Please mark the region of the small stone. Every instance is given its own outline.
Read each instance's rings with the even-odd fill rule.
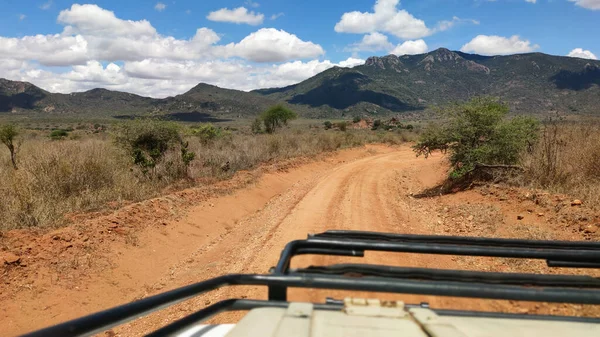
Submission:
[[[211,301],[210,300],[206,300],[205,303],[205,305],[210,305],[211,303]]]
[[[517,309],[517,312],[521,314],[525,314],[529,313],[529,309],[527,308],[521,308]]]
[[[580,231],[582,231],[587,234],[592,234],[597,232],[598,228],[598,226],[594,225],[581,225],[580,227]]]
[[[18,264],[20,261],[20,257],[12,253],[6,253],[3,257],[4,263],[9,264]]]
[[[468,221],[471,221],[475,218],[473,217],[475,216],[471,215],[468,217],[467,218]]]
[[[537,213],[538,218],[539,217],[543,217],[544,215],[544,213]]]
[[[524,218],[524,216],[522,215],[518,215],[517,218],[517,220],[523,220]]]
[[[579,206],[583,204],[583,202],[581,200],[577,199],[575,201],[574,199],[571,203],[571,206]]]

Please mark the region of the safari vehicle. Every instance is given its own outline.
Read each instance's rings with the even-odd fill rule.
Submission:
[[[226,299],[199,310],[154,332],[148,336],[225,336],[229,337],[322,336],[491,337],[500,336],[600,336],[600,318],[531,315],[510,313],[463,311],[431,308],[426,303],[408,304],[401,301],[382,301],[375,299],[347,298],[343,300],[328,299],[323,303],[291,303],[287,301],[287,288],[311,288],[460,297],[479,299],[495,299],[561,303],[600,304],[600,280],[591,276],[484,272],[400,267],[363,264],[343,264],[291,269],[290,262],[295,255],[309,254],[363,257],[366,251],[398,252],[533,259],[544,259],[551,268],[600,268],[600,243],[589,242],[540,241],[486,238],[387,234],[370,232],[330,231],[288,243],[277,264],[268,275],[231,274],[207,280],[31,333],[25,336],[88,336],[130,321],[144,315],[224,286],[245,285],[260,285],[268,287],[268,300]],[[223,325],[202,325],[203,321],[222,312],[237,310],[249,311],[237,324]]]

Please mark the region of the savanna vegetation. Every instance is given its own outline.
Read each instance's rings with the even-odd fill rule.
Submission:
[[[558,116],[539,120],[523,116],[509,116],[509,107],[493,97],[479,97],[464,103],[450,105],[439,109],[440,122],[432,123],[425,128],[413,148],[417,155],[427,156],[433,151],[438,150],[447,153],[451,166],[449,181],[462,178],[465,174],[471,172],[479,164],[513,168],[518,168],[518,175],[511,178],[510,183],[528,187],[545,189],[553,192],[569,194],[585,200],[592,205],[600,205],[600,121],[595,120],[565,121]]]
[[[0,229],[58,226],[66,222],[65,214],[100,210],[157,196],[168,191],[197,185],[231,177],[236,171],[251,169],[263,163],[276,162],[296,157],[310,157],[325,152],[372,143],[397,144],[415,139],[416,133],[402,129],[376,132],[369,130],[354,130],[344,127],[326,131],[318,124],[300,123],[293,125],[289,123],[295,116],[277,107],[260,116],[260,132],[255,122],[242,127],[225,127],[209,124],[185,124],[149,119],[135,120],[106,125],[79,123],[73,126],[63,125],[51,132],[10,126],[2,126],[0,136],[4,146],[0,153]],[[66,135],[51,135],[58,129],[69,130]]]

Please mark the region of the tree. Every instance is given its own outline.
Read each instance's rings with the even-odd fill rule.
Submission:
[[[296,113],[282,105],[276,105],[261,114],[261,118],[265,127],[265,131],[268,133],[273,133],[276,129],[281,127],[287,125],[288,121],[296,119],[298,117]]]
[[[325,130],[327,130],[331,129],[333,125],[332,122],[328,121],[326,121],[323,123],[324,125]]]
[[[14,125],[10,124],[0,126],[0,140],[9,150],[13,167],[16,171],[18,168],[16,162],[16,150],[15,141],[18,134],[18,130]]]
[[[524,117],[506,118],[509,111],[508,106],[493,98],[487,97],[473,99],[463,104],[454,104],[439,111],[444,120],[444,124],[432,124],[424,132],[419,141],[412,149],[418,154],[428,156],[433,150],[450,151],[450,161],[454,168],[451,174],[452,177],[459,177],[474,168],[476,164],[494,164],[513,165],[518,163],[521,153],[537,138],[538,128],[538,123],[534,118]]]

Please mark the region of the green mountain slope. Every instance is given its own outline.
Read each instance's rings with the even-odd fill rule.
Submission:
[[[352,68],[333,68],[295,85],[282,88],[256,90],[259,94],[314,108],[332,108],[353,114],[376,113],[414,113],[426,108],[479,95],[494,95],[508,101],[516,112],[529,113],[544,113],[555,110],[567,112],[600,113],[600,61],[589,60],[536,53],[490,57],[450,51],[442,48],[426,54],[417,55],[372,57],[363,65]]]

